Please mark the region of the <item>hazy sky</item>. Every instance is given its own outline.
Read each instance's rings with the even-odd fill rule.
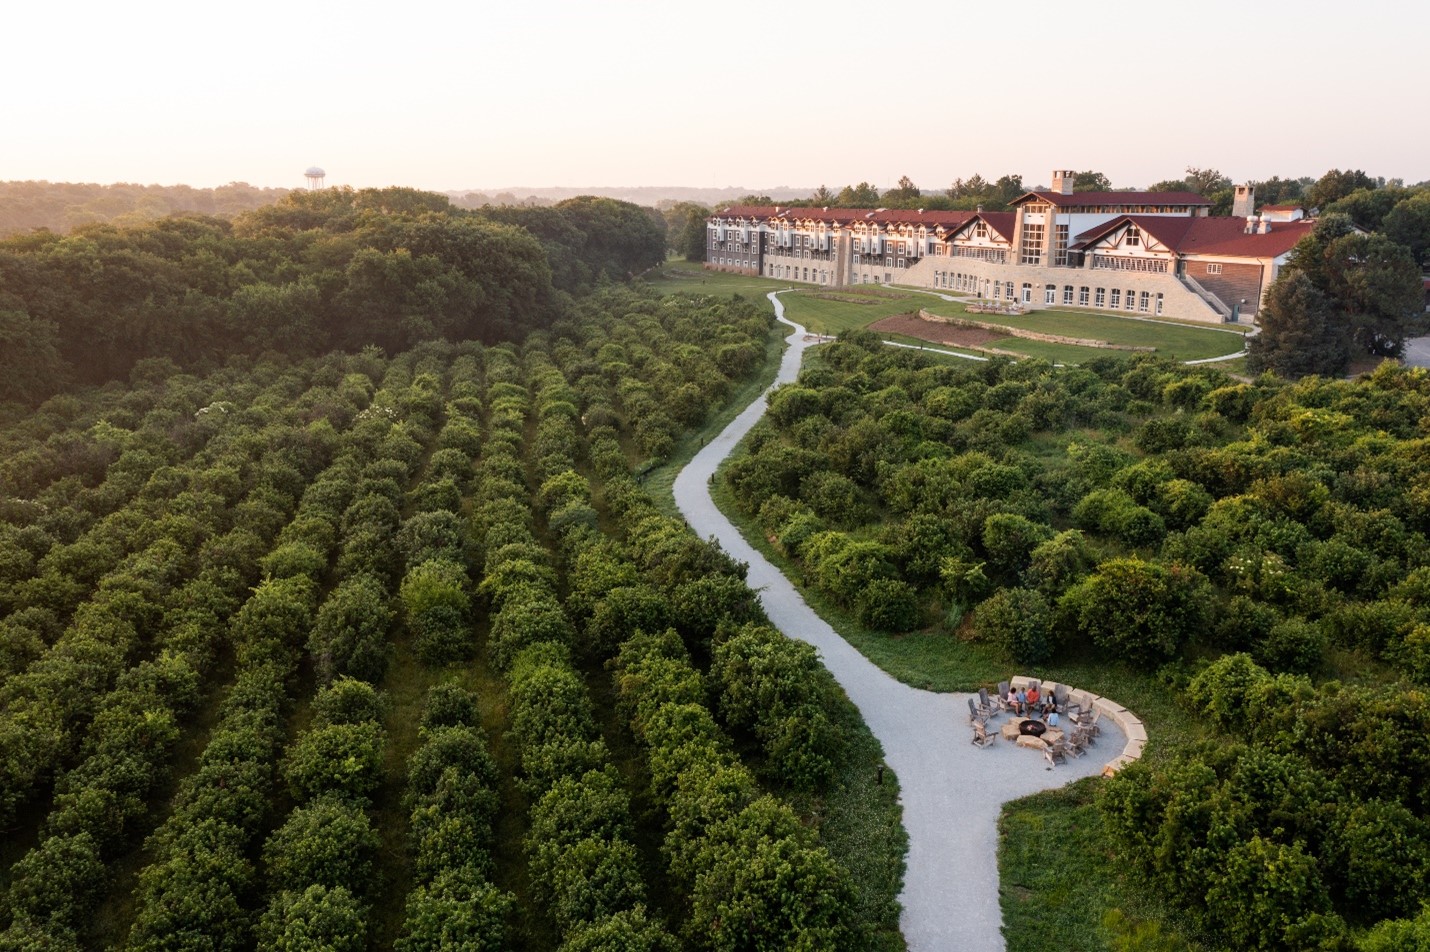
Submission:
[[[1415,182],[1430,179],[1430,83],[1424,70],[1430,8],[1423,0],[1126,2],[911,0],[902,3],[717,0],[707,3],[483,0],[473,3],[200,3],[23,0],[6,9],[0,90],[0,180],[27,180],[299,186],[308,165],[325,167],[329,184],[412,186],[437,190],[559,185],[838,186],[866,179],[884,189],[906,174],[928,191],[961,176],[1021,173],[1028,185],[1046,183],[1053,168],[1098,169],[1122,187],[1180,176],[1186,166],[1215,167],[1237,180],[1319,174],[1337,166]]]

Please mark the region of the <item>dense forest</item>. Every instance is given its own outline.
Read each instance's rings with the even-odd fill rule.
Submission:
[[[664,259],[665,241],[657,216],[609,199],[577,198],[543,209],[458,210],[440,195],[396,188],[358,191],[335,189],[291,193],[280,201],[230,218],[179,215],[150,222],[88,225],[64,235],[37,232],[0,241],[0,401],[32,402],[70,385],[124,380],[142,363],[150,374],[213,369],[233,356],[275,352],[295,357],[374,345],[394,354],[424,340],[517,340],[530,330],[549,326],[568,305],[567,295],[644,271]]]
[[[86,225],[102,223],[137,224],[179,214],[195,214],[231,217],[278,201],[290,193],[291,189],[261,188],[238,182],[213,188],[197,188],[185,185],[163,186],[158,185],[65,183],[40,181],[0,181],[0,238],[41,229],[61,233]]]
[[[768,414],[724,474],[735,501],[795,564],[806,584],[868,628],[890,632],[943,630],[1030,670],[1064,662],[1152,671],[1188,710],[1224,731],[1214,743],[1131,768],[1107,784],[1101,798],[1113,849],[1214,949],[1342,948],[1389,949],[1427,929],[1420,907],[1430,896],[1430,763],[1424,739],[1430,728],[1430,513],[1424,488],[1430,484],[1430,374],[1389,364],[1364,379],[1241,382],[1213,369],[1188,369],[1147,355],[1059,369],[1039,361],[946,365],[854,333],[820,354],[795,383],[771,393]]]
[[[769,630],[739,564],[657,509],[629,473],[632,464],[661,455],[763,359],[770,316],[754,306],[610,290],[586,296],[519,343],[428,342],[387,359],[374,348],[295,360],[242,358],[209,375],[171,373],[56,397],[0,433],[0,616],[0,948],[256,949],[899,949],[896,894],[903,855],[894,786],[872,786],[879,751],[810,649]],[[881,802],[883,829],[847,828]]]

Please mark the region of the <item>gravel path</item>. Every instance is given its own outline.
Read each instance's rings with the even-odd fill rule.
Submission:
[[[902,902],[901,926],[911,952],[1003,952],[996,857],[997,821],[1002,803],[1100,772],[1105,762],[1120,753],[1125,739],[1104,717],[1105,734],[1090,754],[1052,770],[1038,753],[1001,740],[984,750],[970,744],[966,694],[941,694],[912,688],[891,678],[846,642],[809,607],[787,579],[744,540],[711,500],[708,484],[717,467],[765,411],[763,394],[695,457],[678,476],[674,485],[675,502],[693,529],[703,537],[714,536],[733,557],[749,563],[749,584],[760,590],[764,609],[783,633],[814,645],[884,748],[886,761],[900,780],[905,824],[910,842]],[[775,385],[795,380],[806,348],[818,342],[785,318],[775,291],[769,295],[779,319],[793,328]]]

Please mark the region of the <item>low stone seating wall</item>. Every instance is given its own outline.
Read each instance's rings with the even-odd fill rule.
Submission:
[[[1025,688],[1034,680],[1039,681],[1039,690],[1045,692],[1061,687],[1067,688],[1070,703],[1079,705],[1083,709],[1095,709],[1104,717],[1113,721],[1124,734],[1126,741],[1122,752],[1104,766],[1103,775],[1109,776],[1141,757],[1147,740],[1147,733],[1144,725],[1133,713],[1114,701],[1068,685],[1061,685],[1056,682],[1019,675],[1009,679],[1013,689]]]

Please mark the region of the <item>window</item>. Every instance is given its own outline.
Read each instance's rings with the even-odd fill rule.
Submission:
[[[1090,289],[1086,286],[1080,286],[1078,294],[1078,304],[1085,307],[1089,305],[1089,295]]]
[[[1150,292],[1145,291],[1141,291],[1138,300],[1138,311],[1142,313],[1148,313],[1150,310]]]
[[[1040,223],[1025,222],[1023,230],[1020,263],[1026,265],[1036,265],[1041,263],[1044,245],[1044,225]]]
[[[1221,263],[1208,263],[1206,266],[1206,273],[1208,274],[1217,275],[1222,274],[1222,269],[1223,267]]]
[[[1005,284],[1005,296],[1010,302],[1014,297],[1014,286],[1012,281],[1007,281]]]
[[[973,231],[974,238],[979,239],[986,239],[988,235],[988,230],[987,225],[984,221],[980,220],[975,223]]]
[[[1123,244],[1128,247],[1138,247],[1141,245],[1139,229],[1134,225],[1129,227],[1124,238]]]
[[[1056,286],[1051,284],[1045,286],[1045,304],[1051,305],[1056,303]]]
[[[1096,289],[1095,296],[1095,306],[1101,308],[1105,306],[1105,289],[1101,287]]]
[[[1127,289],[1125,296],[1125,309],[1129,311],[1133,310],[1135,306],[1135,292],[1131,289]]]
[[[1069,285],[1063,287],[1063,305],[1072,305],[1074,300],[1074,291],[1073,286]]]
[[[1054,245],[1054,258],[1053,262],[1055,266],[1068,266],[1068,252],[1069,226],[1060,224],[1055,226]]]
[[[1031,290],[1032,286],[1030,283],[1024,282],[1022,285],[1022,293],[1021,300],[1023,304],[1031,304]]]
[[[1160,316],[1163,312],[1164,298],[1162,292],[1157,292],[1155,299],[1155,314]]]
[[[992,290],[992,297],[995,301],[1001,299],[1002,283],[994,283]]]
[[[1111,290],[1110,307],[1117,310],[1120,306],[1121,300],[1121,294],[1120,289],[1114,289]]]

